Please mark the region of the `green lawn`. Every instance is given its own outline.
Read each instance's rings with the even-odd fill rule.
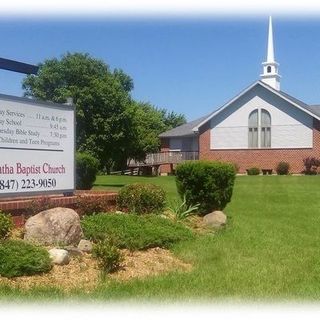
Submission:
[[[237,177],[232,201],[225,210],[229,218],[228,227],[214,236],[210,235],[200,237],[195,240],[176,245],[173,249],[178,256],[194,265],[193,271],[189,273],[172,273],[167,275],[124,283],[110,282],[100,286],[96,291],[89,294],[92,299],[148,299],[153,298],[158,301],[178,299],[202,299],[214,302],[221,298],[242,299],[273,299],[278,301],[285,299],[320,299],[320,177],[316,176],[251,176]],[[163,177],[151,178],[114,176],[97,178],[96,188],[116,188],[131,182],[150,182],[161,185],[168,191],[168,197],[172,199],[177,196],[173,177]],[[64,297],[59,291],[35,291],[28,294],[34,297]],[[0,295],[16,296],[20,293],[6,289],[0,289]],[[86,294],[78,292],[74,294],[81,297]]]
[[[95,189],[118,190],[125,185],[131,183],[139,182],[140,183],[151,183],[162,186],[165,190],[168,196],[169,201],[170,200],[174,199],[178,196],[175,184],[175,176],[159,177],[152,177],[130,176],[98,176],[95,183],[94,188]]]

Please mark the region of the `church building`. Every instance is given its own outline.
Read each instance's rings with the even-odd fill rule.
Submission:
[[[215,160],[233,163],[239,168],[239,173],[245,173],[247,169],[254,167],[275,172],[276,167],[281,160],[290,163],[290,173],[300,173],[304,170],[303,159],[310,157],[320,157],[320,105],[309,105],[280,90],[279,64],[276,62],[274,54],[272,20],[270,16],[269,21],[267,59],[262,63],[263,71],[259,80],[250,85],[220,108],[208,115],[160,134],[162,152],[178,151],[197,153],[197,159],[206,160]],[[170,166],[164,164],[160,169],[162,173],[170,171]]]

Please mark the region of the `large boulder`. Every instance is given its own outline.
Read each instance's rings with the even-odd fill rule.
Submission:
[[[221,211],[214,211],[208,214],[203,217],[203,221],[207,227],[221,227],[225,225],[227,221],[227,216]]]
[[[73,209],[59,207],[40,212],[36,215],[31,217],[26,221],[25,228],[25,233],[24,240],[44,245],[77,245],[82,237],[82,232],[79,215]]]

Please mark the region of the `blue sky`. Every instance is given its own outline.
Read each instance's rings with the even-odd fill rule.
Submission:
[[[61,19],[35,20],[25,18],[15,19],[0,19],[0,35],[1,39],[0,56],[29,63],[36,64],[47,58],[59,57],[66,52],[86,52],[105,61],[112,68],[121,68],[134,79],[135,88],[132,95],[137,100],[148,101],[157,106],[185,114],[190,121],[215,110],[257,79],[262,71],[261,63],[266,57],[267,32],[268,16],[260,16],[255,19],[251,17],[215,17],[187,19],[170,18],[138,19],[115,19],[108,18],[76,19],[69,21]],[[280,63],[281,89],[308,103],[320,103],[320,20],[316,18],[301,18],[273,16],[276,60]],[[22,96],[21,82],[23,75],[0,70],[0,93]]]

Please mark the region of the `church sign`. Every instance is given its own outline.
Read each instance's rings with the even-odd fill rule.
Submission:
[[[75,174],[74,157],[75,125],[74,106],[35,101],[27,98],[22,98],[0,95],[0,196],[8,196],[28,194],[59,193],[65,193],[74,191],[75,185]]]

